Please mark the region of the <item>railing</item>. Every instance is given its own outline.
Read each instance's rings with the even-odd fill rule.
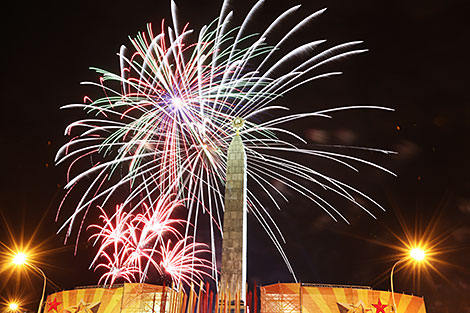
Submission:
[[[78,286],[74,288],[74,290],[87,289],[105,288],[110,288],[110,286],[108,285],[88,285],[86,286]],[[113,283],[112,288],[119,288],[124,286],[125,284],[123,283],[119,283],[121,284],[114,284]]]
[[[335,284],[331,284],[311,283],[301,283],[302,286],[309,287],[325,287],[336,288],[355,289],[362,289],[371,290],[373,289],[369,286],[348,285]]]

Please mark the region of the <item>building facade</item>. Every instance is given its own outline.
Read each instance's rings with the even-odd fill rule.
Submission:
[[[289,283],[279,283],[260,287],[261,313],[374,313],[392,313],[392,306],[393,302],[391,292],[385,291],[374,290],[369,287],[319,284]],[[396,308],[398,313],[426,313],[425,308],[424,299],[420,297],[398,293],[394,293]]]

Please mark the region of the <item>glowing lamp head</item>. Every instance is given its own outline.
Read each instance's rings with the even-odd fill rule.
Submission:
[[[420,262],[420,261],[424,260],[425,256],[425,251],[423,249],[419,248],[412,248],[410,252],[410,257],[416,261]]]
[[[27,257],[25,253],[21,252],[18,252],[13,258],[13,263],[16,265],[22,265],[26,263]]]
[[[14,311],[18,310],[19,306],[17,303],[13,302],[12,302],[8,304],[8,307],[10,311]]]

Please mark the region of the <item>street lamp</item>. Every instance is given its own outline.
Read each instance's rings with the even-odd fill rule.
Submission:
[[[16,311],[20,308],[19,307],[18,303],[14,302],[10,302],[8,305],[8,310],[12,312]]]
[[[409,254],[406,256],[398,260],[392,267],[390,277],[391,288],[392,302],[393,300],[392,312],[396,312],[396,306],[394,294],[393,274],[395,268],[398,264],[410,259],[416,262],[420,262],[424,260],[426,255],[425,251],[421,248],[417,247],[410,249]]]
[[[37,272],[41,274],[43,277],[43,287],[42,294],[39,305],[38,309],[38,313],[40,313],[43,304],[46,286],[47,278],[44,272],[38,267],[32,263],[28,262],[27,261],[28,257],[27,256],[24,252],[19,252],[14,255],[12,262],[17,266],[27,266],[33,269]]]
[[[26,263],[26,261],[27,257],[25,253],[21,252],[18,252],[13,258],[12,262],[16,265],[22,265]]]
[[[420,248],[414,248],[410,250],[410,257],[416,261],[420,262],[424,260],[426,254],[424,250]]]

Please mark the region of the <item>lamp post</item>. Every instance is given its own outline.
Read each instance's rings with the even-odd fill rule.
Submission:
[[[404,261],[411,259],[417,262],[422,262],[425,258],[425,252],[423,249],[419,248],[414,248],[409,251],[409,255],[406,256],[398,260],[392,267],[390,276],[391,292],[393,305],[392,306],[392,312],[397,312],[394,294],[393,274],[396,266]]]
[[[27,256],[24,252],[19,252],[14,256],[12,261],[15,265],[19,266],[23,266],[24,265],[29,267],[33,269],[37,272],[41,274],[43,277],[43,288],[41,297],[37,313],[41,313],[41,309],[43,304],[46,286],[47,278],[45,274],[40,268],[33,264],[29,262],[27,262]]]

